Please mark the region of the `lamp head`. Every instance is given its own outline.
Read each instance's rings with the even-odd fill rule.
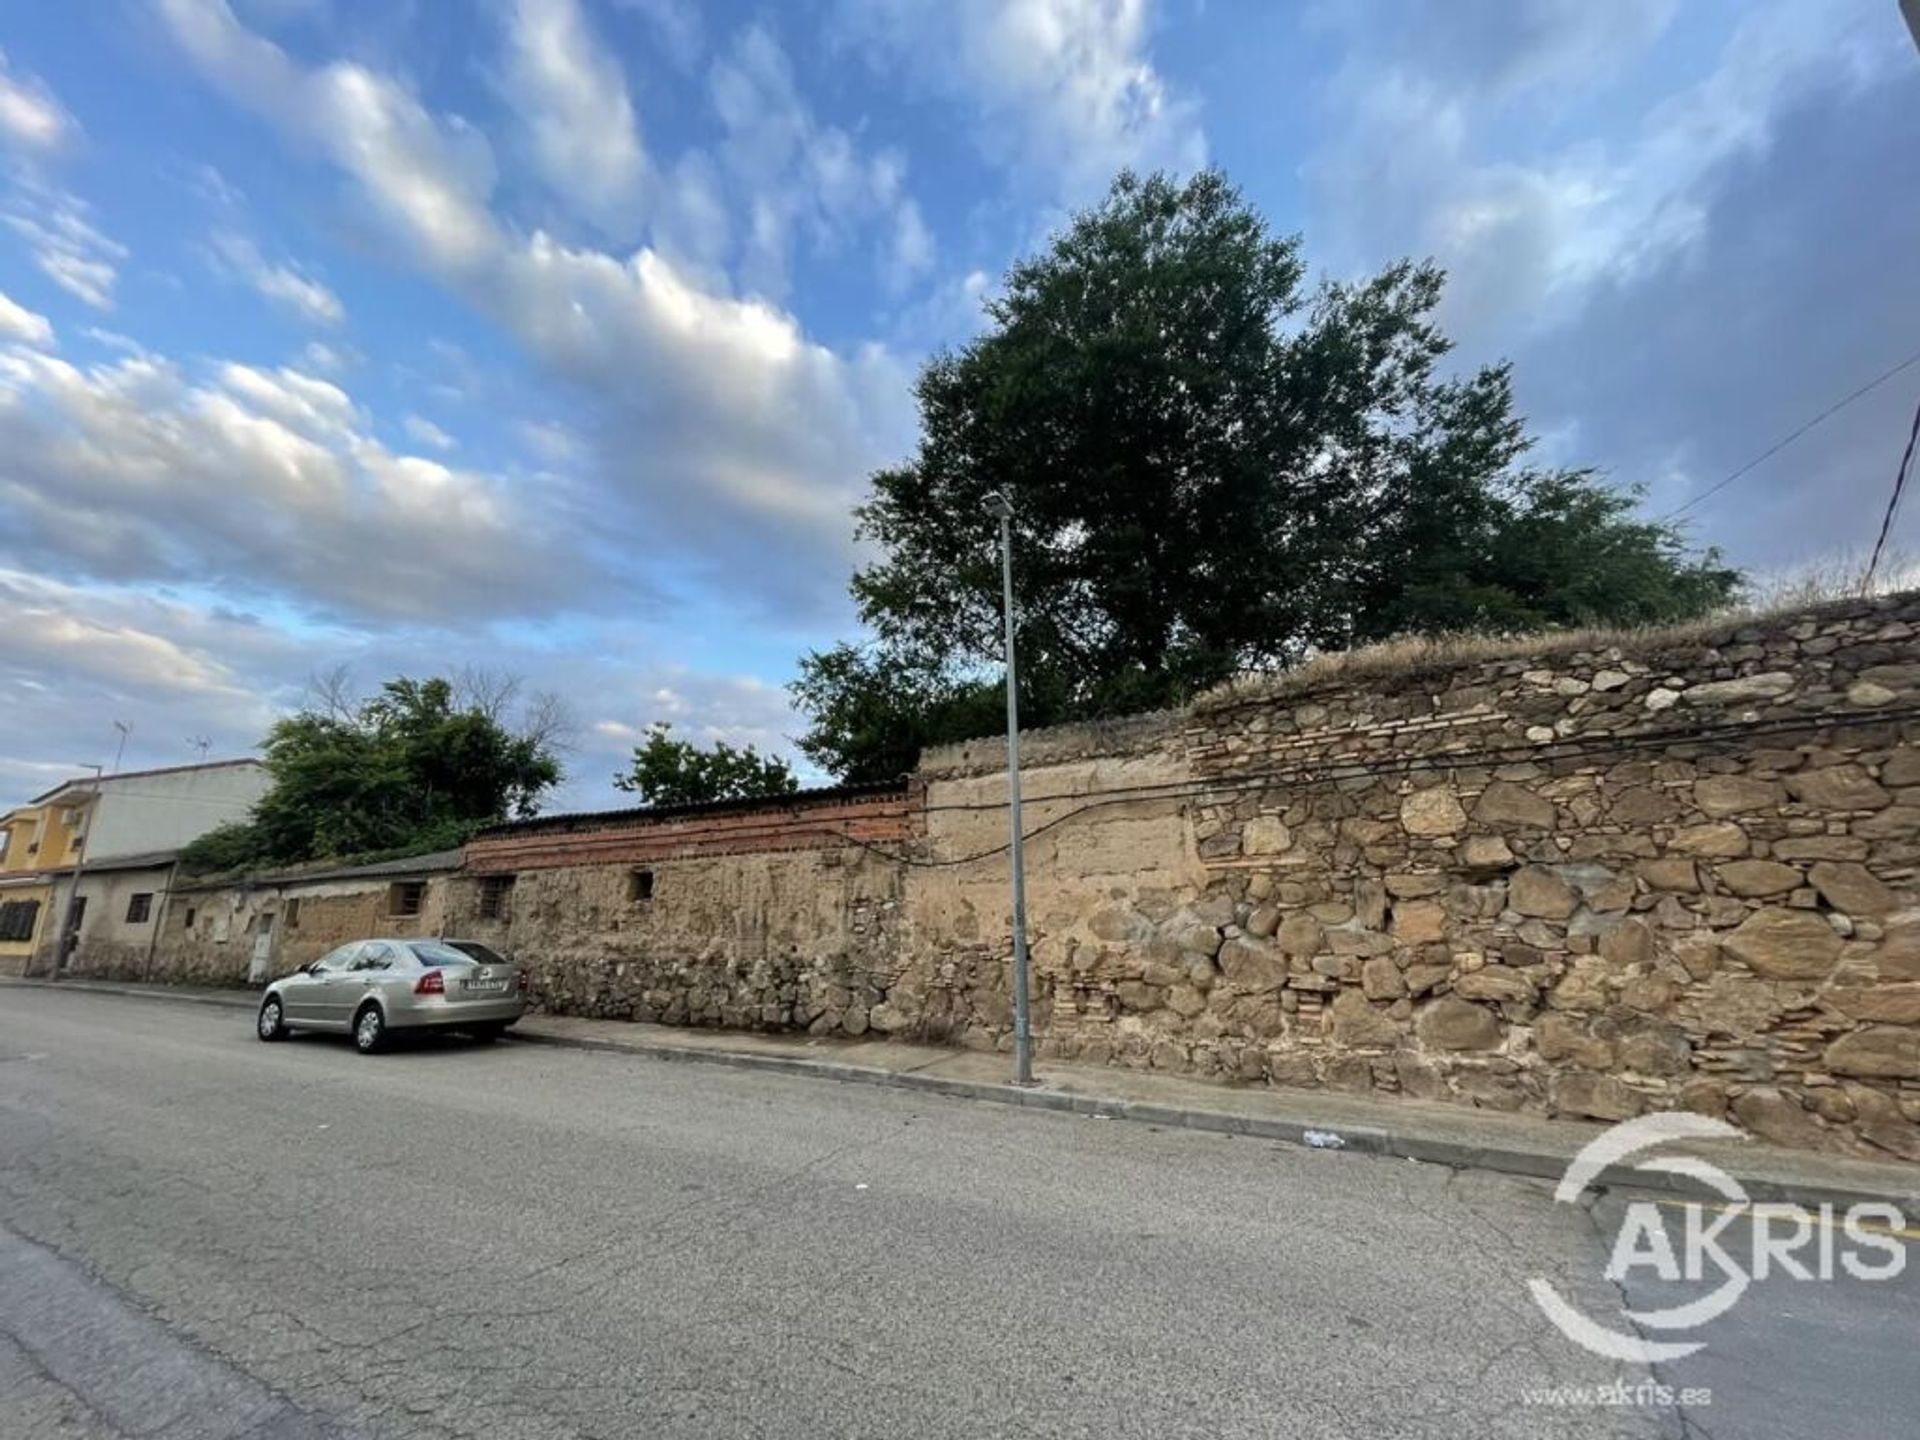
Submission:
[[[989,512],[999,519],[1010,519],[1014,511],[1009,498],[1004,491],[992,491],[985,498],[985,505]]]

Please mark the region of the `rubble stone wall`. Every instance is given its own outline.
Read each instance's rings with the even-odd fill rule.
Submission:
[[[911,835],[913,807],[903,789],[732,812],[699,812],[660,819],[600,819],[516,829],[470,843],[465,873],[452,884],[448,924],[460,934],[497,944],[528,966],[535,1002],[562,1013],[669,1023],[859,1035],[900,1023],[888,1000],[902,964],[896,932],[901,871],[890,858]],[[487,915],[489,884],[498,915]]]
[[[1091,808],[1063,820],[1072,800],[1034,807],[1027,827],[1061,821],[1029,847],[1035,1012],[1042,1054],[1252,1081],[1439,1098],[1502,1109],[1606,1119],[1677,1106],[1726,1117],[1771,1141],[1920,1160],[1920,597],[1901,596],[1603,646],[1572,639],[1522,655],[1426,660],[1230,691],[1129,727],[1043,733],[1022,769],[1028,795],[1084,793]],[[906,968],[895,988],[905,1033],[1004,1047],[1009,930],[1004,856],[906,870]],[[928,755],[924,860],[975,855],[1005,823],[1000,747],[981,743]]]

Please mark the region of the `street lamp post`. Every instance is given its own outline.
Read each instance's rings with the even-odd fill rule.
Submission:
[[[95,809],[97,805],[103,766],[96,764],[81,766],[93,770],[93,781],[85,814],[85,826],[67,900],[61,919],[54,949],[51,979],[60,980],[72,950],[77,944],[77,909],[81,903],[80,890],[91,848],[90,842]]]
[[[1000,522],[1005,642],[1011,887],[1012,891],[1014,1065],[1014,1085],[1033,1086],[1029,992],[1029,973],[1021,806],[1015,622],[1012,570],[1011,502],[1003,492],[990,495],[988,505]]]

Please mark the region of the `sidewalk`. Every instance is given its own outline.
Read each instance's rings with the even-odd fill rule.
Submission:
[[[800,1035],[718,1031],[530,1014],[510,1033],[513,1041],[893,1087],[981,1101],[1304,1144],[1333,1144],[1352,1151],[1557,1180],[1574,1153],[1604,1127],[1404,1099],[1224,1085],[1118,1068],[1036,1061],[1040,1084],[1028,1090],[1006,1083],[1010,1062],[1006,1055],[886,1041],[827,1041]],[[1920,1166],[1746,1144],[1689,1146],[1739,1179],[1755,1201],[1846,1205],[1862,1200],[1888,1201],[1920,1220]],[[242,990],[83,981],[3,980],[0,987],[116,995],[253,1010],[257,996]],[[1600,1177],[1607,1185],[1701,1193],[1682,1176],[1610,1169]]]

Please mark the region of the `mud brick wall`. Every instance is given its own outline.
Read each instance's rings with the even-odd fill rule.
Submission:
[[[454,932],[500,945],[529,967],[534,1001],[562,1013],[669,1023],[859,1035],[904,1023],[888,1002],[901,964],[895,934],[901,874],[890,858],[913,833],[913,808],[905,788],[733,810],[709,809],[658,818],[632,816],[588,817],[507,829],[469,844],[465,874],[454,883],[448,921]],[[512,876],[495,917],[484,914],[487,887]]]
[[[1520,654],[1350,667],[1322,678],[1231,690],[1127,729],[1042,732],[1024,769],[1027,793],[1089,797],[1029,852],[1036,1013],[1044,1054],[1276,1084],[1404,1094],[1511,1110],[1606,1119],[1677,1106],[1727,1117],[1771,1141],[1920,1160],[1920,597],[1904,596],[1602,645],[1571,640]],[[908,868],[903,936],[913,960],[895,986],[912,1034],[1005,1046],[1007,926],[1004,855],[955,866]],[[972,745],[928,755],[924,860],[984,851],[1005,814],[948,807],[1004,799],[999,746]],[[1063,799],[1038,808],[1029,827],[1074,807]]]

